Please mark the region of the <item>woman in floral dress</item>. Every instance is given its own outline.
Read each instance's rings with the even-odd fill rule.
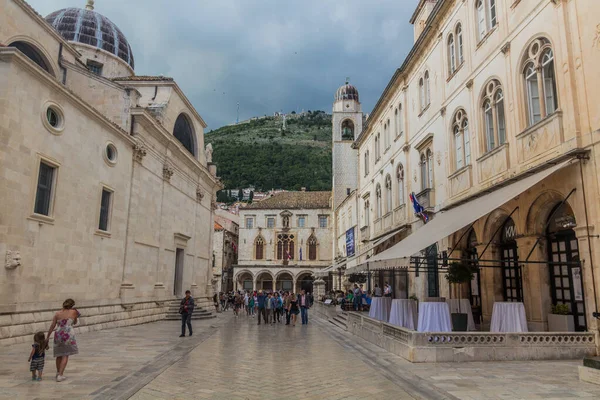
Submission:
[[[63,304],[63,309],[59,311],[55,314],[47,336],[49,340],[51,334],[56,327],[54,338],[54,345],[53,347],[57,370],[56,377],[56,382],[61,382],[66,379],[63,375],[67,365],[68,361],[70,355],[78,354],[78,349],[73,327],[77,322],[77,320],[80,315],[78,311],[74,308],[75,302],[71,299],[66,299]]]

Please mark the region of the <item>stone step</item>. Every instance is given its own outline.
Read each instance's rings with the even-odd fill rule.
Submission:
[[[165,316],[165,320],[175,321],[176,320],[181,320],[181,316],[179,313],[180,304],[181,300],[175,300],[170,302]],[[216,318],[216,315],[202,307],[196,306],[192,315],[192,320],[200,320]]]
[[[346,322],[338,320],[337,318],[334,318],[329,320],[329,322],[335,326],[343,330],[347,330],[347,326]]]

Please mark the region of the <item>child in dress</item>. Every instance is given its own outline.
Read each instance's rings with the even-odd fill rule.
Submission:
[[[32,381],[41,381],[44,367],[45,359],[45,350],[49,349],[49,346],[46,340],[45,336],[43,332],[39,332],[34,335],[34,343],[28,360],[30,363],[30,370],[32,374]],[[36,375],[36,370],[37,372],[37,378]]]

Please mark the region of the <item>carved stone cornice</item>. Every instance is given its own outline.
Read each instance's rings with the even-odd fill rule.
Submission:
[[[147,151],[145,145],[139,142],[136,142],[133,146],[133,157],[134,161],[141,163],[143,159],[147,154]]]

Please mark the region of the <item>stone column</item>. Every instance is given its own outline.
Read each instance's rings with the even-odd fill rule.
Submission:
[[[319,278],[313,282],[313,286],[314,290],[313,296],[315,300],[316,301],[320,300],[325,294],[325,282],[323,279]]]
[[[275,292],[276,290],[276,278],[273,278],[272,283],[272,291]]]
[[[492,263],[481,263],[480,274],[480,288],[483,322],[484,328],[489,326],[493,309],[494,302],[499,301],[503,301],[503,293],[502,272],[499,261]],[[481,258],[485,260],[500,260],[500,253],[496,245],[490,245]],[[487,244],[476,245],[477,254],[482,254]]]
[[[523,236],[516,238],[518,249],[518,259],[521,266],[523,288],[522,286],[523,298],[530,332],[531,331],[547,331],[547,314],[550,312],[551,302],[549,280],[549,273],[547,264],[523,264],[526,260],[538,237],[539,236]],[[529,258],[529,261],[547,261],[546,239],[542,238],[537,245]]]
[[[600,265],[600,255],[594,247],[595,240],[592,240],[592,253],[595,269],[593,272],[590,260],[590,256],[588,240],[587,226],[579,226],[574,229],[578,242],[579,255],[582,262],[582,268],[583,286],[585,299],[586,315],[586,321],[589,332],[596,331],[599,329],[598,319],[592,317],[592,313],[596,310],[596,300],[594,297],[594,289],[593,285],[595,280],[597,294],[600,294],[600,269],[596,266]],[[590,235],[594,234],[593,226],[590,226]],[[591,274],[595,274],[594,278]]]
[[[253,291],[256,291],[257,289],[257,283],[256,279],[253,279]]]

